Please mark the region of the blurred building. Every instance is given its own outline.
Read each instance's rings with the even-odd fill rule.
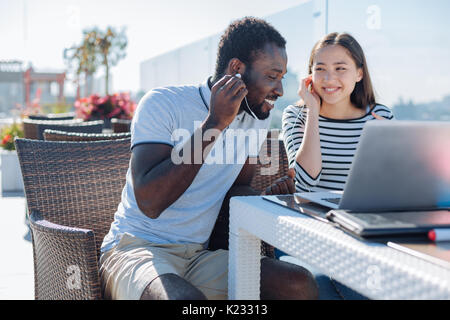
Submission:
[[[213,74],[215,68],[217,49],[222,32],[169,52],[152,58],[142,62],[140,66],[140,83],[141,89],[147,91],[155,87],[169,85],[189,84],[190,83],[197,84],[202,82],[209,76]],[[313,44],[313,36],[312,32],[315,19],[321,19],[320,15],[312,16],[315,9],[314,1],[310,1],[303,4],[266,17],[265,19],[277,28],[278,31],[286,38],[288,54],[292,52],[289,56],[289,68],[291,72],[297,73],[304,69],[308,53]],[[290,41],[290,38],[296,38],[296,41]]]
[[[22,62],[18,61],[0,61],[0,118],[5,117],[15,105],[17,103],[23,104],[25,100],[24,87],[24,79],[23,75]]]
[[[450,22],[447,17],[450,7],[450,0],[434,0],[431,4],[421,0],[310,0],[291,8],[265,17],[287,40],[288,72],[284,81],[284,96],[276,102],[273,112],[273,127],[279,127],[281,123],[281,111],[289,104],[297,100],[298,81],[306,75],[309,56],[314,43],[329,32],[348,32],[356,38],[363,48],[368,62],[368,66],[378,102],[393,108],[401,99],[420,105],[435,101],[445,103],[450,93]],[[140,88],[146,91],[158,86],[188,84],[198,84],[214,73],[217,48],[220,38],[221,32],[177,49],[144,61],[140,64]],[[444,108],[444,115],[437,119],[448,119],[448,108]]]
[[[91,78],[92,83],[91,88],[92,88],[91,93],[95,93],[101,95],[106,95],[106,77],[103,73],[103,75],[99,75]],[[110,94],[114,93],[113,82],[113,76],[111,72],[109,75],[108,83],[109,93]]]
[[[37,71],[31,66],[24,68],[22,61],[12,60],[10,61],[0,61],[0,115],[4,117],[10,114],[10,112],[17,104],[24,105],[29,105],[39,90],[41,104],[46,103],[64,102],[64,93],[65,73],[56,71]]]

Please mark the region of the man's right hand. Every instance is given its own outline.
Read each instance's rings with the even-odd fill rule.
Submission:
[[[262,195],[272,195],[287,194],[291,194],[295,193],[296,189],[295,188],[295,184],[294,180],[295,172],[293,168],[290,168],[286,176],[281,177],[271,184],[271,186],[267,187],[265,191],[263,191]]]
[[[211,99],[208,120],[221,129],[225,128],[233,121],[239,110],[242,101],[247,94],[248,91],[243,81],[239,77],[228,75],[226,75],[214,84],[211,90]]]

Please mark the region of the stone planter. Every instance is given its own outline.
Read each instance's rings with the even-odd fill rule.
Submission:
[[[23,191],[23,183],[21,171],[17,153],[16,151],[9,151],[1,149],[0,152],[1,184],[1,192],[18,192]]]

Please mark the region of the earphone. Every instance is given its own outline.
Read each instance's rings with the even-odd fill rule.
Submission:
[[[244,99],[246,103],[248,109],[252,115],[256,120],[260,120],[259,119],[254,113],[249,106],[246,96],[244,96]],[[241,79],[242,77],[240,73],[235,74],[236,77]]]

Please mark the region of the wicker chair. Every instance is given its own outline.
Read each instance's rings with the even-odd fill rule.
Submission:
[[[277,130],[270,131],[266,140],[262,146],[260,152],[255,175],[251,183],[252,188],[262,192],[276,180],[288,174],[289,164],[283,140],[279,139],[279,131]],[[271,257],[275,257],[274,247],[264,242],[262,242],[261,250],[263,255]]]
[[[54,121],[48,121],[45,123],[39,123],[37,127],[38,127],[38,139],[43,141],[44,137],[43,134],[46,129],[50,129],[68,132],[89,133],[102,133],[104,122],[103,120],[98,120],[96,121],[89,121],[76,123],[62,124],[58,123],[54,123]]]
[[[112,118],[111,121],[112,129],[114,133],[130,132],[128,131],[130,131],[131,121],[132,120],[124,119],[120,119]]]
[[[121,196],[130,157],[130,139],[89,142],[55,142],[24,139],[16,139],[16,146],[22,171],[28,207],[30,211],[30,224],[32,235],[35,272],[35,299],[101,299],[101,290],[98,272],[99,250],[103,239],[108,231]],[[228,246],[228,212],[225,201],[213,232],[216,237],[221,237],[221,244]],[[262,254],[273,257],[273,248],[263,242]],[[76,274],[81,281],[81,285],[70,281]],[[252,181],[255,187],[260,185],[257,177]],[[272,181],[283,174],[280,172],[272,177]],[[273,137],[269,137],[268,141],[272,143]],[[281,155],[279,164],[283,163]],[[263,184],[261,189],[268,186]]]
[[[251,183],[251,187],[256,190],[261,191],[265,190],[269,186],[277,179],[287,175],[289,168],[288,158],[286,153],[283,140],[279,139],[279,130],[271,130],[266,140],[263,144],[260,151],[255,175]]]
[[[70,113],[49,114],[43,114],[33,115],[29,115],[28,118],[34,120],[51,120],[55,121],[64,120],[70,120],[75,118],[75,113],[73,112],[68,112]]]
[[[131,132],[119,133],[81,133],[60,131],[56,130],[46,129],[44,132],[44,140],[49,141],[91,141],[112,140],[128,138],[131,138]]]
[[[256,167],[256,172],[251,184],[252,189],[262,192],[277,179],[286,175],[289,168],[288,161],[284,146],[283,141],[279,139],[279,130],[271,130],[261,148]],[[210,238],[209,249],[213,250],[220,249],[228,249],[229,219],[229,196],[227,196],[223,204]],[[274,248],[270,245],[262,241],[261,246],[261,255],[271,257],[275,257]]]
[[[68,125],[76,123],[80,123],[84,120],[80,119],[64,120],[35,120],[27,118],[23,119],[24,137],[27,139],[39,139],[38,129],[38,125],[41,124],[46,124],[50,123],[58,125]]]
[[[98,271],[99,250],[104,237],[108,231],[113,220],[113,216],[120,201],[130,157],[130,139],[88,142],[54,142],[24,139],[16,139],[16,146],[23,176],[27,204],[30,214],[30,226],[32,233],[35,281],[35,299],[101,299],[101,290]]]

